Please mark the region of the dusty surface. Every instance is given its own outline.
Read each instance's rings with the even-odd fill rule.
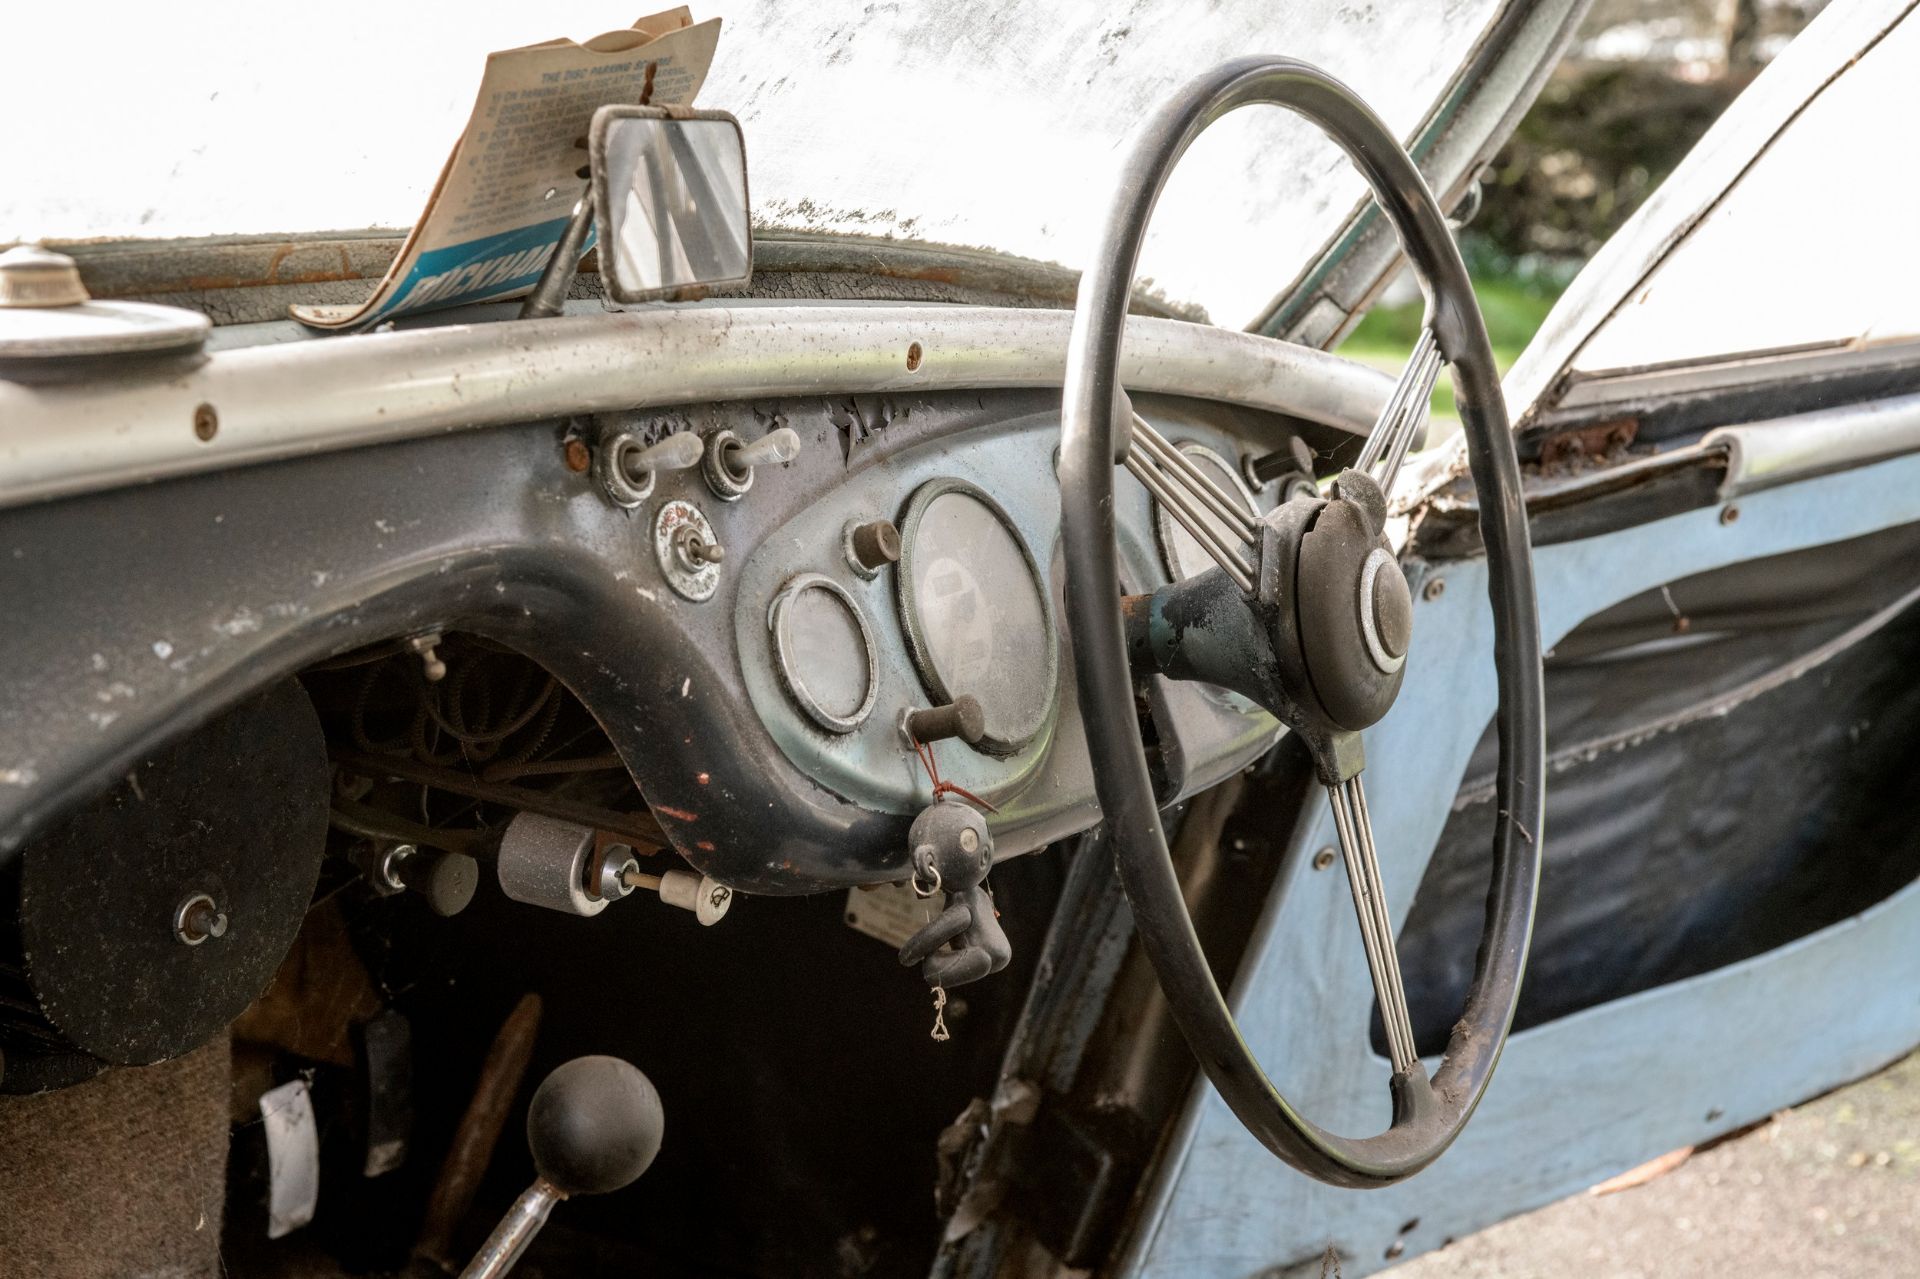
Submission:
[[[1597,1279],[1723,1279],[1853,1279],[1920,1274],[1920,1052],[1876,1075],[1775,1117],[1766,1124],[1695,1155],[1681,1167],[1639,1187],[1605,1196],[1580,1195],[1499,1225],[1388,1272],[1396,1279],[1538,1279],[1579,1274]]]

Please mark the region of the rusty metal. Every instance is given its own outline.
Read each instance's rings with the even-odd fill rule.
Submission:
[[[413,1252],[414,1259],[428,1263],[449,1274],[458,1273],[462,1263],[454,1250],[454,1236],[470,1208],[528,1068],[542,1015],[542,1002],[538,993],[524,995],[501,1026],[482,1065],[469,1106],[463,1116],[433,1190]]]
[[[532,812],[605,831],[625,841],[655,848],[669,847],[669,842],[658,822],[645,812],[623,812],[522,787],[480,780],[452,769],[423,764],[404,757],[344,750],[333,753],[335,763],[348,770],[374,776],[388,776],[440,789],[469,798]]]
[[[1578,464],[1586,459],[1620,459],[1637,437],[1640,425],[1639,419],[1630,417],[1564,431],[1545,437],[1540,441],[1539,462],[1542,469],[1548,471]]]

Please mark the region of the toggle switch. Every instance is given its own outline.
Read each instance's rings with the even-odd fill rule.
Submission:
[[[789,463],[799,454],[802,439],[793,428],[781,427],[750,443],[743,442],[733,431],[723,429],[710,435],[706,443],[703,473],[714,494],[725,501],[737,500],[751,489],[756,466]]]
[[[643,444],[637,436],[625,432],[612,436],[602,445],[595,466],[602,486],[610,501],[626,510],[636,507],[652,493],[659,472],[689,469],[701,462],[706,446],[693,431],[680,431],[666,436],[650,446]]]

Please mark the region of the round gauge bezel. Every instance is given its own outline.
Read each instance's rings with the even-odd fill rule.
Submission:
[[[925,689],[938,706],[948,704],[959,694],[973,691],[949,689],[928,646],[913,589],[917,573],[917,537],[924,514],[937,498],[956,493],[979,501],[1002,526],[1019,552],[1040,607],[1046,634],[1043,649],[1045,691],[1032,715],[1011,730],[989,718],[986,732],[974,748],[991,756],[1015,755],[1043,731],[1053,714],[1058,696],[1059,637],[1051,593],[1034,552],[1016,524],[1001,505],[981,487],[956,477],[941,477],[927,481],[912,493],[899,524],[902,549],[895,577],[895,595],[909,651]]]
[[[786,579],[769,604],[767,619],[775,668],[780,682],[790,699],[818,726],[841,736],[855,731],[868,719],[876,702],[879,685],[879,664],[872,626],[855,597],[837,581],[819,572],[805,572]],[[828,591],[849,611],[860,634],[866,670],[866,693],[858,709],[844,717],[825,708],[806,685],[804,672],[798,670],[790,650],[791,605],[805,592],[816,589]]]
[[[1227,457],[1209,445],[1190,440],[1178,443],[1174,447],[1182,454],[1214,464],[1230,479],[1232,492],[1243,502],[1248,513],[1257,520],[1262,514],[1257,495],[1249,489],[1238,470]],[[1153,502],[1155,538],[1162,564],[1171,583],[1185,580],[1179,568],[1174,550],[1176,532],[1184,532],[1167,509],[1156,498]]]

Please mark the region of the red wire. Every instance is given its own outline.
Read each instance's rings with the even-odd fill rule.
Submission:
[[[931,743],[922,743],[909,732],[909,740],[927,773],[932,787],[932,796],[937,801],[943,794],[953,794],[989,812],[998,813],[996,807],[955,783],[940,778],[934,757]]]

